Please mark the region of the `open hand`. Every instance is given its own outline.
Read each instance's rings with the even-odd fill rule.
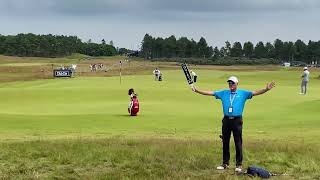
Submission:
[[[267,83],[266,88],[267,90],[271,90],[274,86],[275,88],[275,82],[273,81],[269,83]]]

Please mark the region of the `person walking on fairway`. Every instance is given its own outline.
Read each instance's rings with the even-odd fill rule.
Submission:
[[[156,82],[157,80],[158,82],[161,72],[157,67],[153,72]]]
[[[303,73],[301,77],[302,79],[301,86],[301,90],[300,94],[305,95],[306,95],[307,89],[307,85],[309,81],[310,72],[309,72],[307,67],[304,67],[303,69]]]
[[[229,148],[231,133],[232,131],[234,139],[236,151],[236,165],[235,172],[242,172],[242,162],[243,158],[242,147],[242,126],[243,122],[242,115],[244,107],[246,100],[250,99],[254,96],[260,95],[265,93],[270,90],[275,86],[275,82],[268,83],[264,89],[253,91],[238,89],[238,78],[232,75],[227,81],[229,88],[225,90],[213,91],[201,90],[196,87],[192,84],[191,87],[194,92],[204,95],[211,96],[215,96],[216,99],[220,99],[222,102],[224,116],[222,120],[222,130],[223,152],[223,164],[217,167],[218,170],[223,170],[229,168],[230,152]]]

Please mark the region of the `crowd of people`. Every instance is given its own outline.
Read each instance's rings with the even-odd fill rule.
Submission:
[[[95,72],[99,70],[103,70],[105,67],[105,65],[101,63],[96,63],[98,64],[93,63],[95,64],[90,64],[89,67],[91,72]]]
[[[77,67],[77,65],[75,64],[71,64],[71,66],[69,66],[59,65],[61,66],[57,69],[62,70],[68,70],[75,71]]]
[[[76,72],[77,66],[77,64],[72,64],[69,66],[61,65],[56,69],[59,70],[64,70],[71,71],[71,77],[74,77]],[[54,64],[52,64],[52,68],[54,68]]]

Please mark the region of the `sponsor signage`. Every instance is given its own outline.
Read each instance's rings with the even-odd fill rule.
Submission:
[[[54,77],[71,77],[72,75],[72,71],[70,70],[54,70],[53,73]]]

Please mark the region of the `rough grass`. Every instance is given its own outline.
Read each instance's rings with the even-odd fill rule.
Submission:
[[[148,74],[153,71],[154,67],[159,67],[162,69],[177,69],[180,67],[174,63],[168,62],[158,63],[160,62],[151,62],[141,61],[141,59],[131,59],[130,63],[125,61],[126,57],[122,56],[102,57],[89,57],[79,54],[74,54],[65,58],[50,58],[28,57],[20,57],[4,56],[0,55],[0,82],[8,82],[44,79],[53,79],[53,69],[58,68],[62,66],[69,66],[72,64],[78,64],[76,77],[103,77],[118,76],[120,68],[120,60],[124,62],[122,66],[122,75],[144,74]],[[103,63],[108,69],[107,73],[104,70],[95,72],[90,72],[89,67],[90,64],[94,64],[97,63]]]
[[[1,179],[243,179],[247,176],[238,176],[233,171],[234,164],[228,171],[222,173],[214,169],[220,161],[221,155],[221,142],[209,140],[179,139],[166,138],[158,139],[150,139],[146,138],[134,139],[130,139],[119,137],[105,139],[87,139],[48,141],[14,142],[0,143],[0,156],[1,160],[0,169]],[[320,157],[313,154],[320,154],[319,148],[315,149],[299,143],[293,144],[274,142],[265,142],[253,141],[244,143],[246,164],[257,164],[266,168],[273,172],[282,173],[287,173],[289,176],[281,176],[276,178],[285,179],[316,179],[320,177],[319,171],[320,167],[319,163]]]
[[[140,58],[132,58],[130,63],[125,61],[126,57],[122,56],[102,57],[91,57],[80,54],[73,54],[64,58],[53,58],[31,57],[17,57],[0,55],[0,82],[7,82],[31,80],[44,79],[52,79],[52,70],[61,66],[69,66],[72,64],[78,64],[77,76],[92,77],[101,77],[118,76],[120,67],[119,62],[120,60],[124,62],[122,66],[122,75],[138,75],[136,74],[145,75],[153,71],[156,66],[163,70],[181,69],[179,63],[169,62],[155,62],[145,61]],[[190,69],[205,70],[216,70],[229,72],[236,71],[273,71],[277,70],[294,71],[300,70],[300,68],[294,68],[284,69],[278,66],[271,65],[259,66],[225,66],[195,65],[189,65]],[[103,63],[108,68],[112,67],[109,71],[105,72],[105,71],[90,72],[89,65],[95,63]]]

